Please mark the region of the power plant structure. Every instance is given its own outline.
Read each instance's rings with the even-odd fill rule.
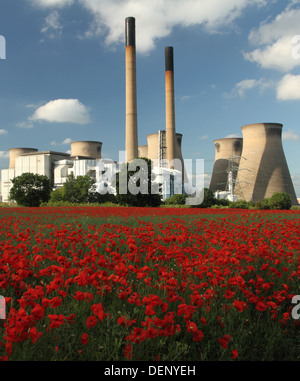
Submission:
[[[276,123],[256,123],[242,126],[243,140],[243,148],[242,155],[239,166],[245,170],[238,170],[237,181],[240,186],[236,193],[240,199],[248,201],[259,201],[265,198],[271,197],[276,192],[282,192],[287,193],[291,196],[292,204],[297,204],[297,199],[282,145],[282,131],[283,125]]]
[[[215,196],[220,199],[225,197],[231,201],[240,200],[257,202],[270,197],[276,192],[280,192],[289,194],[293,205],[297,205],[298,202],[283,149],[282,142],[282,131],[283,125],[278,123],[258,123],[241,126],[243,138],[223,139],[215,140],[215,161],[209,189],[214,192]]]
[[[136,49],[135,26],[135,18],[129,16],[125,21],[125,45],[126,87],[126,133],[125,142],[126,162],[129,162],[138,157],[138,138],[137,115],[137,99],[136,76]]]
[[[225,138],[221,139],[214,140],[215,150],[215,160],[212,173],[210,184],[210,190],[216,194],[216,198],[232,198],[230,201],[234,201],[232,196],[234,192],[235,185],[241,156],[242,154],[243,142],[243,138]]]
[[[269,123],[259,123],[242,126],[243,137],[218,139],[214,141],[215,149],[215,159],[209,189],[213,191],[218,199],[226,198],[231,201],[239,199],[249,201],[258,201],[271,196],[276,192],[284,192],[290,194],[293,204],[298,205],[295,192],[283,150],[281,138],[283,124]],[[173,194],[184,193],[191,186],[186,171],[182,151],[182,134],[175,131],[174,49],[170,46],[165,47],[165,129],[147,134],[147,144],[138,145],[137,91],[136,80],[136,48],[135,17],[126,17],[125,22],[125,159],[125,163],[129,163],[133,160],[139,158],[146,158],[152,161],[157,180],[162,186],[162,199],[166,199]],[[53,189],[63,186],[70,174],[77,176],[89,175],[94,179],[98,189],[103,188],[103,170],[119,171],[122,163],[102,159],[102,141],[86,141],[72,141],[70,153],[47,151],[39,151],[35,148],[10,148],[9,153],[9,168],[1,170],[2,201],[9,202],[9,193],[12,186],[12,179],[24,173],[29,172],[46,176],[50,178]],[[107,188],[115,192],[112,184],[108,184]]]

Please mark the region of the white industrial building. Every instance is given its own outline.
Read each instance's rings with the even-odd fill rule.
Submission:
[[[73,173],[75,177],[80,176],[89,175],[97,181],[100,174],[98,169],[99,167],[98,163],[101,158],[101,142],[74,142],[74,147],[71,154],[51,151],[38,151],[37,149],[25,148],[13,148],[9,150],[10,160],[8,169],[1,170],[2,202],[9,202],[9,192],[13,185],[11,180],[25,173],[32,173],[47,176],[51,181],[54,190],[66,182],[67,176]],[[105,170],[112,163],[101,160],[104,164]],[[79,149],[80,145],[83,148],[81,153]],[[95,146],[97,154],[95,156]],[[90,151],[86,150],[89,146]]]

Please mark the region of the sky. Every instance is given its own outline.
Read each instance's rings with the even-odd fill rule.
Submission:
[[[8,148],[27,147],[69,153],[71,141],[94,140],[102,142],[102,157],[118,160],[120,151],[125,151],[125,17],[136,17],[137,85],[138,145],[147,145],[147,135],[165,129],[165,103],[164,50],[167,45],[174,48],[175,116],[176,132],[183,134],[182,151],[184,159],[204,159],[205,185],[209,184],[215,156],[214,140],[232,136],[242,137],[241,127],[246,124],[271,122],[283,124],[283,147],[297,196],[300,197],[300,124],[300,0],[67,0],[0,0],[0,169],[8,169],[9,161]]]

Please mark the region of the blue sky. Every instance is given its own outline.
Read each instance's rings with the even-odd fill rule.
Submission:
[[[137,63],[138,127],[139,145],[147,144],[147,135],[165,128],[164,47],[174,46],[176,131],[183,134],[182,151],[185,159],[204,159],[207,185],[214,163],[214,140],[232,135],[242,137],[241,126],[252,123],[274,122],[283,124],[283,146],[297,195],[300,198],[300,168],[299,164],[300,132],[299,119],[300,107],[300,1],[270,0],[94,0],[0,0],[0,34],[6,41],[6,59],[0,59],[0,170],[8,167],[8,149],[15,147],[26,147],[63,152],[70,150],[70,141],[83,140],[98,140],[103,143],[102,152],[104,157],[116,160],[125,147],[125,50],[124,45],[125,17],[132,16],[136,18]]]

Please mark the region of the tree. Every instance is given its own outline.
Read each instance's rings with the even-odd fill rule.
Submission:
[[[142,207],[158,207],[161,203],[161,197],[159,193],[159,185],[155,181],[155,175],[152,170],[152,163],[150,159],[144,158],[137,158],[128,163],[124,164],[117,176],[116,183],[116,192],[117,190],[116,199],[118,204],[123,205]]]
[[[10,191],[9,198],[12,200],[16,201],[18,205],[22,206],[31,207],[38,207],[43,202],[48,202],[50,197],[51,189],[51,184],[50,180],[47,176],[30,173],[23,173],[23,174],[11,180],[13,184],[13,186]]]
[[[61,197],[60,201],[67,201],[71,203],[89,203],[89,198],[90,192],[95,181],[88,175],[80,176],[75,177],[72,172],[67,178],[63,186],[62,190],[57,193],[59,199]]]
[[[276,192],[268,199],[268,203],[271,209],[284,210],[288,210],[290,209],[292,204],[291,200],[291,196],[289,194],[285,193]]]

